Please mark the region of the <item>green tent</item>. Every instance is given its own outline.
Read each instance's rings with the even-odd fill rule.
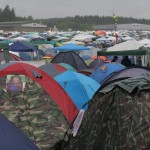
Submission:
[[[132,50],[127,50],[113,51],[108,51],[108,49],[101,50],[97,52],[97,55],[100,56],[106,56],[115,55],[120,56],[118,55],[122,56],[131,55],[136,56],[141,55],[139,56],[144,55],[145,55],[150,53],[150,48],[143,47],[139,47],[141,48],[134,50],[136,49]]]
[[[127,41],[119,44],[113,45],[115,46],[110,47],[107,49],[101,50],[97,52],[97,56],[120,56],[118,55],[123,56],[142,56],[142,66],[147,66],[148,64],[148,60],[150,65],[150,48],[148,47],[144,47],[140,42],[135,40],[130,40],[132,41]],[[135,65],[136,63],[136,58],[135,60]]]

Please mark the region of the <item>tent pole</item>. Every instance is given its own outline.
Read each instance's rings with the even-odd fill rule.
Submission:
[[[148,68],[150,65],[150,54],[148,54]]]
[[[144,56],[141,56],[142,66],[144,66],[143,57]]]
[[[138,57],[134,56],[134,60],[135,66],[137,63],[137,58]]]

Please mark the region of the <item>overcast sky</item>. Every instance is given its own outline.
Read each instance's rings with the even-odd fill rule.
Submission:
[[[17,16],[24,16],[26,17],[30,15],[35,19],[38,18],[48,18],[63,17],[79,15],[81,16],[86,15],[112,16],[113,11],[118,16],[132,17],[139,18],[143,18],[150,19],[150,0],[0,0],[0,7],[3,8],[7,5],[11,6],[9,7],[15,9],[15,12]]]

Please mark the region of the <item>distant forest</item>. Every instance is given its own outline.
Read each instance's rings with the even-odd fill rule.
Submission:
[[[51,28],[52,28],[55,26],[60,30],[66,30],[70,29],[75,30],[83,30],[81,31],[88,30],[92,30],[92,26],[95,25],[109,24],[113,24],[115,23],[113,18],[112,16],[108,16],[96,15],[80,16],[78,15],[74,17],[57,18],[41,19],[33,19],[33,17],[32,16],[24,17],[19,17],[15,14],[15,10],[14,8],[10,8],[9,5],[5,5],[7,6],[3,9],[0,8],[0,22],[4,22],[19,21],[23,21],[34,22],[44,24]],[[138,19],[130,17],[122,17],[118,16],[117,18],[118,22],[117,23],[119,24],[124,23],[122,24],[129,23],[137,23],[146,24],[150,24],[150,20],[148,19]]]

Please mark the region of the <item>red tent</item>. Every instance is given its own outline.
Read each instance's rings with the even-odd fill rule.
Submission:
[[[76,115],[77,115],[78,111],[78,110],[74,104],[71,99],[66,93],[60,85],[50,76],[45,72],[41,70],[40,69],[28,64],[19,62],[14,62],[10,63],[4,64],[0,66],[0,77],[5,76],[11,74],[17,74],[24,75],[30,78],[38,83],[51,97],[56,103],[59,107],[70,123],[71,122],[72,122]]]

